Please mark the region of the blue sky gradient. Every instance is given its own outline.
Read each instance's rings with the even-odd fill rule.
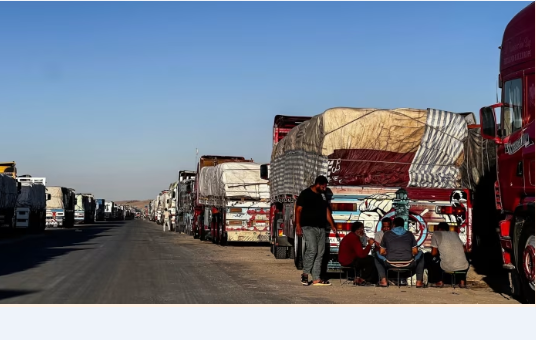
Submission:
[[[178,169],[195,169],[195,148],[202,154],[241,155],[259,162],[269,162],[271,150],[271,126],[274,114],[315,115],[335,106],[393,108],[399,107],[436,108],[458,112],[477,111],[480,107],[495,102],[500,46],[504,28],[513,16],[531,2],[344,2],[330,3],[308,2],[233,2],[166,2],[2,3],[0,9],[0,109],[3,140],[0,161],[16,161],[20,173],[47,177],[48,184],[67,186],[111,200],[152,198],[176,179]]]

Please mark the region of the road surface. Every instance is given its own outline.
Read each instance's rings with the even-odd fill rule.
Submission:
[[[275,260],[266,246],[235,246],[223,247],[172,232],[164,233],[159,225],[146,221],[135,221],[101,223],[68,230],[51,230],[40,236],[12,242],[0,242],[0,303],[9,304],[258,304],[409,303],[519,303],[510,298],[487,289],[454,290],[450,288],[434,289],[360,287],[340,286],[338,277],[332,279],[333,287],[300,286],[300,271],[295,270],[292,260]]]

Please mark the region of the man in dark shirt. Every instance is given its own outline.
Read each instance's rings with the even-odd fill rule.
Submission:
[[[354,281],[354,285],[364,285],[368,282],[371,283],[374,279],[374,258],[369,255],[371,248],[374,243],[374,239],[367,239],[367,244],[365,248],[363,248],[360,236],[360,231],[364,231],[364,226],[362,222],[354,222],[352,225],[351,232],[344,237],[340,243],[338,257],[340,264],[345,267],[354,267],[357,274],[361,269],[362,277],[356,277]]]
[[[306,245],[303,257],[303,271],[301,279],[303,285],[309,285],[308,275],[311,274],[313,278],[313,285],[332,285],[320,279],[322,261],[325,248],[325,227],[328,222],[335,233],[336,231],[335,225],[323,193],[326,191],[328,182],[327,178],[323,176],[318,176],[315,181],[314,185],[302,191],[299,196],[296,205],[296,234],[303,237]]]
[[[375,258],[375,262],[380,280],[380,287],[387,287],[386,268],[391,268],[401,267],[414,269],[417,277],[416,288],[423,288],[424,261],[422,256],[416,256],[419,252],[414,235],[410,232],[404,229],[404,219],[397,217],[394,221],[394,227],[392,230],[385,232],[380,245],[380,254],[384,256],[387,260],[383,261],[379,258]],[[404,265],[405,261],[408,265]]]

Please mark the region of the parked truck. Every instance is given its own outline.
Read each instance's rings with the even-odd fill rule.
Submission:
[[[95,207],[95,202],[92,194],[80,193],[76,194],[75,217],[75,223],[94,223]]]
[[[499,86],[501,90],[501,102],[481,109],[480,114],[483,138],[494,141],[496,145],[497,159],[497,179],[494,186],[495,190],[496,208],[499,215],[499,222],[496,228],[502,252],[503,266],[509,273],[512,293],[531,303],[535,302],[535,227],[534,223],[535,179],[535,152],[534,148],[535,128],[534,124],[535,108],[535,85],[534,78],[535,61],[534,57],[535,15],[535,3],[533,2],[515,16],[508,24],[504,32],[500,52],[500,63]],[[500,115],[495,114],[495,110],[500,110]]]
[[[46,224],[46,203],[51,197],[51,195],[46,193],[46,178],[42,177],[32,177],[28,175],[17,177],[17,180],[20,184],[20,192],[17,198],[17,202],[15,214],[15,228],[24,230],[31,233],[44,231]]]
[[[104,221],[105,219],[105,206],[106,200],[104,199],[97,199],[95,200],[96,204],[95,215],[95,220],[98,221]]]
[[[465,157],[464,151],[473,150],[467,147],[469,130],[476,125],[473,113],[457,114],[441,110],[397,109],[392,110],[374,109],[334,108],[302,122],[290,130],[285,137],[278,141],[274,135],[271,163],[261,166],[261,178],[269,179],[271,200],[270,221],[272,240],[272,252],[276,258],[294,258],[295,266],[302,269],[303,250],[307,246],[302,238],[296,235],[294,220],[296,199],[302,190],[313,184],[317,175],[325,175],[328,179],[332,197],[324,197],[330,204],[338,234],[329,231],[329,258],[328,271],[341,270],[337,258],[340,238],[349,233],[352,222],[359,221],[364,222],[366,235],[371,238],[381,227],[381,219],[401,216],[405,221],[405,229],[414,233],[419,248],[429,252],[431,237],[437,224],[444,221],[451,225],[451,229],[457,231],[467,250],[471,250],[472,238],[472,189],[476,185],[472,173],[479,174],[479,164],[469,164],[473,157]]]
[[[199,202],[204,206],[204,217],[210,231],[210,238],[214,243],[225,245],[229,242],[255,242],[260,243],[269,242],[269,225],[268,221],[270,208],[269,197],[269,188],[266,180],[261,180],[259,176],[260,164],[246,161],[247,162],[229,162],[210,167],[204,167],[199,174],[200,182]]]
[[[188,235],[192,235],[192,227],[194,207],[194,191],[196,172],[187,170],[179,170],[177,193],[178,198],[177,199],[177,231]]]
[[[74,219],[76,199],[74,189],[56,186],[46,187],[47,193],[51,195],[46,204],[46,223],[47,227],[57,227],[70,228],[74,226]]]
[[[106,201],[105,204],[104,217],[105,221],[110,221],[114,219],[115,203],[112,201]]]
[[[193,237],[204,240],[211,236],[210,223],[211,223],[210,214],[210,207],[205,205],[202,200],[202,196],[200,194],[200,174],[203,168],[216,166],[220,164],[231,162],[247,162],[244,157],[230,156],[218,156],[206,155],[200,157],[197,167],[195,182],[195,195],[196,199],[194,208]]]
[[[16,180],[17,174],[16,162],[12,161],[10,162],[0,162],[0,174],[11,177]]]
[[[0,174],[0,231],[4,232],[10,230],[14,225],[15,210],[16,208],[17,200],[19,189],[19,185],[16,180],[11,174],[5,174],[5,172]]]

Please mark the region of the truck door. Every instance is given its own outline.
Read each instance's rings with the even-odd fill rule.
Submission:
[[[498,146],[499,152],[499,161],[498,163],[500,188],[503,200],[502,203],[505,210],[512,210],[517,204],[520,197],[524,192],[523,169],[523,159],[520,145],[523,134],[522,113],[522,73],[516,77],[512,77],[505,81],[503,85],[502,98],[503,106],[501,112],[501,126],[500,133],[503,143]]]
[[[534,196],[535,190],[534,184],[535,180],[535,148],[534,144],[535,132],[534,122],[535,110],[535,80],[534,67],[533,69],[528,70],[525,77],[525,94],[524,96],[526,101],[525,106],[524,124],[525,128],[525,134],[528,135],[528,143],[532,143],[532,145],[523,148],[522,155],[523,153],[523,162],[524,166],[523,171],[525,190],[525,194]]]

